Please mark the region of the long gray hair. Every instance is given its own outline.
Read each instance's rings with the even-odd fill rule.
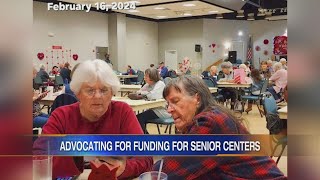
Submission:
[[[196,111],[196,115],[204,111],[211,111],[212,109],[216,109],[230,116],[233,120],[238,121],[241,123],[242,119],[235,117],[231,111],[217,103],[211,94],[208,87],[201,78],[194,76],[188,75],[184,75],[174,79],[168,83],[164,89],[163,93],[163,97],[165,98],[169,95],[172,88],[181,93],[182,91],[186,92],[188,96],[191,96],[198,95],[200,99],[199,105]]]

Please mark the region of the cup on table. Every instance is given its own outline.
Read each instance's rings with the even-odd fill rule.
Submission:
[[[50,156],[33,156],[33,180],[51,180],[52,178],[52,157]]]
[[[158,178],[159,171],[149,171],[151,172],[146,172],[142,174],[139,176],[139,180],[157,180]],[[160,175],[160,180],[166,180],[168,179],[167,174],[166,174],[163,172],[161,172]]]

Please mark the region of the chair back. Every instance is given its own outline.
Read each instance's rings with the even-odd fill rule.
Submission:
[[[262,87],[261,92],[260,94],[264,93],[268,90],[267,89],[269,83],[269,79],[265,79]]]
[[[34,79],[35,84],[40,85],[44,84],[43,83],[41,78],[38,74]]]
[[[57,96],[53,103],[51,107],[51,111],[50,114],[57,108],[61,106],[69,105],[74,103],[78,102],[77,98],[75,96],[68,94],[62,94],[58,96]]]
[[[271,114],[269,113],[276,114],[277,114],[277,106],[276,102],[274,98],[270,93],[266,92],[267,93],[263,93],[262,103],[264,108],[265,114]]]
[[[55,78],[55,85],[58,86],[62,86],[64,83],[62,76],[58,75],[56,75]]]
[[[137,78],[137,83],[143,84],[142,83],[144,79],[144,72],[139,70],[137,72],[138,77]]]
[[[209,78],[203,78],[203,80],[208,87],[216,87],[216,86],[213,80]]]
[[[171,79],[173,78],[167,77],[163,80],[165,84],[166,85],[173,80]]]

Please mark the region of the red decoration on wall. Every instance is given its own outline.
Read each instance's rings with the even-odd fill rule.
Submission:
[[[273,51],[275,55],[286,55],[287,53],[287,36],[276,36],[274,39],[274,49]]]
[[[260,51],[261,50],[260,46],[256,46],[255,49],[256,51]]]
[[[268,51],[266,49],[264,52],[265,57],[266,56],[268,55]]]
[[[44,58],[44,53],[38,53],[37,56],[39,60],[43,60]]]
[[[262,42],[266,45],[269,43],[268,39],[266,39]]]
[[[78,57],[78,55],[77,54],[73,54],[72,58],[73,56],[73,60],[77,61]]]
[[[213,48],[217,45],[213,43],[211,46],[213,47],[211,48]]]
[[[213,49],[212,52],[213,53],[216,51]]]
[[[53,44],[52,49],[62,49],[62,46],[54,46]]]

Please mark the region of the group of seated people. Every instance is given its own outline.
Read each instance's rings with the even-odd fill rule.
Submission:
[[[229,110],[216,103],[211,94],[208,88],[201,78],[194,76],[180,76],[172,80],[166,85],[160,80],[160,76],[157,70],[153,68],[145,70],[145,78],[146,84],[138,92],[149,99],[153,99],[164,98],[168,103],[167,109],[153,109],[142,114],[136,116],[131,107],[126,103],[112,100],[112,96],[116,94],[121,86],[117,76],[105,61],[97,60],[89,60],[80,63],[73,74],[73,78],[70,84],[71,89],[79,100],[79,102],[69,105],[60,107],[53,111],[48,120],[42,129],[42,134],[142,134],[144,133],[139,122],[144,118],[158,118],[165,113],[174,119],[175,126],[180,133],[185,134],[249,134],[249,132],[239,119],[232,114]],[[168,175],[168,179],[282,179],[287,179],[279,169],[274,161],[269,157],[265,156],[261,157],[255,156],[223,157],[164,157],[163,162],[162,171]],[[118,168],[115,175],[117,179],[131,179],[137,177],[144,172],[153,170],[159,171],[160,161],[154,164],[152,157],[128,157],[122,161],[116,161],[109,157],[96,157],[95,163],[107,165],[110,169]],[[53,178],[60,177],[68,177],[81,174],[83,170],[83,162],[75,162],[72,157],[53,157]],[[228,76],[231,72],[225,71],[226,76],[224,80],[229,81]],[[33,148],[37,149],[37,143],[35,143]]]

